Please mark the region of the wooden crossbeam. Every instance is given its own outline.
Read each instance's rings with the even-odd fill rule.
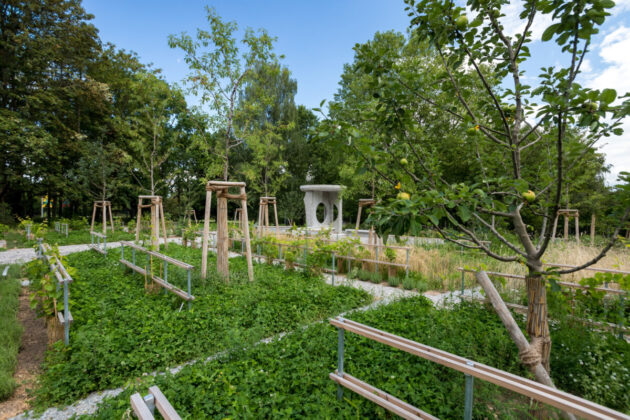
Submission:
[[[329,377],[340,385],[351,390],[403,418],[411,420],[423,419],[434,420],[439,420],[438,418],[427,413],[401,400],[394,397],[387,393],[364,382],[346,373],[341,376],[336,372],[329,374]]]

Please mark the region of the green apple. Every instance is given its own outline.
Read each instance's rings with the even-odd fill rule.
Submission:
[[[410,199],[410,195],[409,194],[404,192],[401,192],[397,194],[397,199],[402,200],[408,200]]]
[[[408,164],[408,160],[406,158],[402,158],[400,161],[400,163],[401,165],[406,166]]]
[[[536,199],[536,195],[533,191],[529,190],[527,192],[523,192],[522,195],[524,199],[531,203],[532,202]]]
[[[462,15],[457,18],[455,22],[458,30],[465,30],[468,25],[468,19],[466,15]]]
[[[596,112],[598,109],[598,103],[594,102],[588,102],[587,105],[588,110],[592,113]]]
[[[463,31],[468,25],[468,18],[465,16],[467,15],[462,15],[455,20],[455,24],[460,31]]]

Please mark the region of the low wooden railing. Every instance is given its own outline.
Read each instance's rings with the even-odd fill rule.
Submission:
[[[66,269],[61,262],[52,252],[50,245],[43,243],[39,239],[38,248],[38,257],[42,259],[49,267],[50,270],[57,280],[56,286],[57,291],[63,286],[63,294],[64,308],[63,313],[55,310],[59,321],[64,328],[64,341],[65,345],[69,345],[69,331],[70,325],[73,321],[72,315],[69,309],[69,283],[73,282],[72,278],[68,273]]]
[[[149,388],[149,394],[143,397],[138,393],[133,394],[130,398],[130,402],[135,415],[141,420],[154,420],[154,412],[156,407],[164,420],[181,420],[181,418],[165,396],[157,386],[153,386]]]
[[[104,255],[107,255],[107,235],[94,231],[90,231],[91,241],[90,248]]]
[[[338,398],[342,399],[344,386],[405,419],[435,419],[437,418],[394,397],[387,393],[355,378],[344,371],[344,332],[348,331],[406,352],[465,374],[466,378],[465,385],[464,418],[471,419],[473,403],[473,378],[481,379],[572,414],[588,419],[619,419],[630,420],[629,416],[606,407],[545,385],[441,350],[346,319],[339,317],[329,322],[338,329],[338,361],[337,370],[328,376],[338,384]]]
[[[195,298],[191,293],[191,273],[194,268],[194,266],[154,251],[149,250],[132,242],[126,241],[121,241],[121,257],[120,262],[127,267],[136,272],[152,280],[157,284],[165,289],[165,293],[168,291],[178,296],[188,303],[188,308],[191,309],[191,303]],[[168,282],[168,268],[169,264],[187,270],[187,292]],[[151,264],[150,257],[154,257],[164,262],[164,279],[156,275],[150,269]],[[146,263],[144,268],[136,264],[136,251],[143,252],[146,256]],[[132,250],[132,261],[125,260],[124,250],[125,246]]]

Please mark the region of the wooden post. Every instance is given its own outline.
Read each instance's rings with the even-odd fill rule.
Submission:
[[[265,218],[265,226],[267,230],[269,227],[269,208],[268,201],[266,201],[264,206]]]
[[[262,231],[263,209],[262,198],[259,203],[258,222],[258,235],[261,236],[262,236]]]
[[[93,231],[94,229],[95,218],[97,209],[97,202],[95,201],[93,205],[93,210],[91,226],[90,230]]]
[[[159,251],[159,208],[156,204],[154,199],[151,199],[152,204],[150,208],[151,212],[151,226],[152,236],[151,240],[153,249]]]
[[[590,232],[591,242],[591,246],[594,246],[595,236],[595,229],[596,217],[595,213],[592,213],[591,219]]]
[[[568,241],[569,237],[569,218],[567,214],[564,214],[564,240],[567,241]]]
[[[107,225],[106,216],[106,206],[105,201],[103,201],[102,214],[102,219],[103,225],[102,227],[103,231],[103,235],[106,235],[106,229]]]
[[[138,241],[139,241],[139,237],[141,225],[141,212],[142,198],[139,198],[138,205],[137,218],[136,231],[136,235],[135,240]]]
[[[579,215],[576,214],[574,217],[575,221],[575,231],[576,239],[577,243],[580,243],[579,224]]]
[[[279,225],[277,209],[276,201],[275,199],[273,203],[274,207],[274,214],[276,225],[276,234],[280,233],[279,232]]]
[[[204,219],[203,239],[202,252],[201,277],[202,279],[206,279],[207,275],[207,255],[208,251],[209,229],[211,206],[212,191],[207,189],[206,193],[206,197]]]
[[[111,231],[114,232],[114,226],[112,210],[111,206],[111,202],[108,202],[109,213],[110,217],[111,227]]]
[[[250,281],[253,281],[253,269],[251,249],[248,220],[247,213],[247,204],[246,191],[244,186],[240,188],[241,202],[241,221],[243,225],[243,233],[245,242],[246,250],[246,256],[248,271],[248,276]]]
[[[224,190],[218,190],[217,193],[217,270],[219,274],[223,276],[225,281],[229,282],[229,272],[228,263],[229,259],[228,250],[228,239],[227,212],[227,199],[225,195],[227,192],[227,188]]]
[[[161,197],[159,200],[159,211],[161,218],[161,222],[162,226],[163,234],[165,249],[167,249],[167,243],[168,245],[167,238],[167,231],[166,231],[164,214],[163,205],[163,201]],[[159,238],[158,240],[158,245],[159,243]]]
[[[363,206],[359,205],[355,230],[357,230],[359,229],[361,217],[362,207]]]

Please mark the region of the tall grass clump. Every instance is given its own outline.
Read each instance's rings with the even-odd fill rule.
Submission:
[[[17,363],[17,355],[20,345],[20,340],[22,332],[22,328],[18,321],[17,316],[19,305],[20,284],[16,276],[11,275],[7,278],[0,278],[0,329],[2,337],[0,340],[0,402],[11,396],[16,386],[13,376]],[[11,274],[15,273],[15,268],[11,267]]]

